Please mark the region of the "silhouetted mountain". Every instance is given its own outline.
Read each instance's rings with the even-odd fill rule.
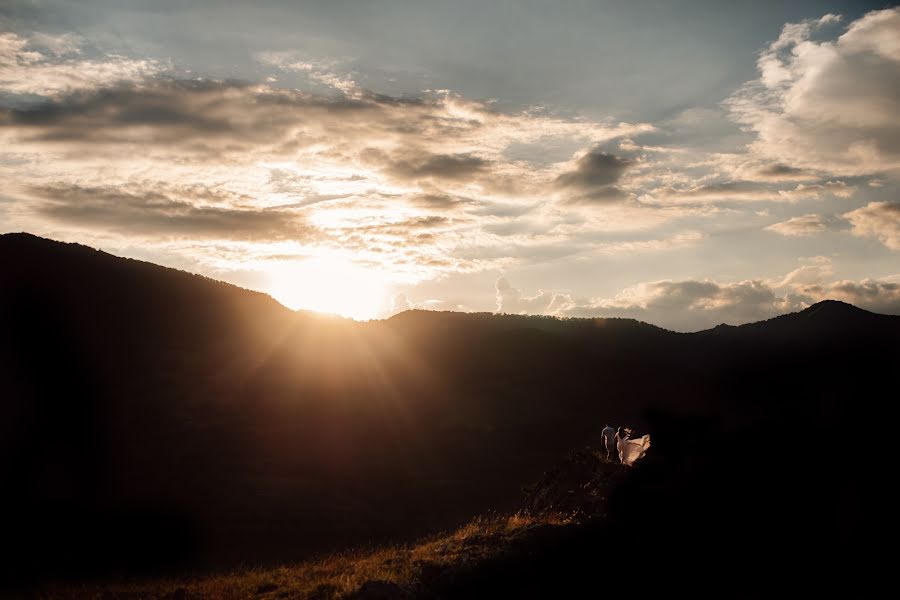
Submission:
[[[900,320],[831,301],[761,323],[684,335],[625,319],[579,319],[409,311],[383,321],[364,323],[290,312],[267,296],[195,275],[22,234],[0,236],[0,440],[5,541],[20,552],[10,567],[21,577],[72,577],[284,561],[353,544],[405,539],[464,522],[476,513],[517,508],[523,484],[535,481],[560,455],[596,440],[604,423],[630,424],[655,436],[647,463],[621,483],[610,503],[610,527],[654,544],[651,557],[662,560],[686,539],[711,544],[734,551],[779,536],[797,548],[857,540],[868,469],[857,459],[853,431],[886,412],[900,341]],[[770,548],[770,559],[785,558]]]
[[[747,339],[757,336],[763,339],[785,341],[794,339],[800,341],[808,337],[827,338],[837,336],[865,337],[878,328],[883,326],[890,330],[896,327],[896,317],[873,313],[844,302],[833,300],[824,300],[796,313],[785,314],[763,321],[737,326],[721,325],[709,330],[697,333],[700,335],[727,335],[739,339]]]

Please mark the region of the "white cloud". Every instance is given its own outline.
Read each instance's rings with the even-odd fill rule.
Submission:
[[[497,303],[497,312],[515,314],[540,314],[547,310],[553,301],[555,294],[539,290],[535,296],[524,296],[520,290],[512,287],[508,280],[504,277],[500,277],[496,282],[495,286]]]
[[[767,281],[766,283],[775,289],[783,290],[786,288],[789,290],[794,290],[799,286],[820,285],[824,285],[834,274],[832,262],[830,258],[823,256],[814,256],[816,257],[800,258],[801,266],[782,277]]]
[[[264,65],[271,66],[283,71],[290,71],[304,74],[312,81],[333,88],[348,96],[360,97],[363,91],[349,74],[340,72],[339,66],[344,61],[324,60],[314,60],[304,59],[294,52],[282,51],[268,51],[255,54],[255,58]]]
[[[751,152],[758,157],[795,168],[824,171],[841,177],[895,171],[900,167],[900,59],[897,41],[900,37],[900,8],[871,12],[850,25],[846,32],[835,41],[813,41],[810,36],[816,29],[836,21],[836,17],[828,15],[819,20],[786,25],[780,37],[763,52],[758,61],[759,79],[750,82],[725,102],[733,117],[758,136],[750,146]]]
[[[578,298],[570,294],[552,294],[544,292],[542,298],[551,297],[541,313],[565,317],[616,317],[636,319],[678,331],[693,331],[711,327],[722,322],[740,323],[764,319],[799,306],[777,296],[768,284],[760,280],[752,280],[730,283],[721,283],[711,280],[693,280],[675,281],[665,280],[638,284],[625,289],[612,298]]]
[[[897,88],[897,11],[881,11],[853,23],[838,41],[812,41],[813,31],[838,22],[835,16],[785,27],[781,37],[759,57],[760,76],[728,101],[729,112],[753,133],[742,132],[717,109],[692,108],[659,125],[562,116],[542,108],[503,113],[492,101],[475,101],[447,91],[429,91],[416,98],[371,94],[355,82],[351,59],[323,60],[293,53],[259,53],[261,84],[237,84],[205,79],[173,80],[159,63],[99,53],[78,36],[0,35],[0,92],[39,95],[45,100],[23,108],[19,98],[0,112],[0,178],[7,182],[7,215],[70,235],[119,236],[116,243],[191,253],[197,264],[224,269],[255,268],[274,256],[339,253],[355,264],[383,271],[399,290],[423,281],[486,270],[509,272],[524,265],[660,253],[707,242],[712,253],[735,240],[720,234],[737,224],[758,236],[758,202],[797,202],[841,198],[872,193],[855,175],[886,172],[877,182],[888,181],[900,160]],[[519,290],[503,279],[496,288],[498,310],[566,315],[594,314],[631,315],[682,329],[765,317],[818,296],[798,289],[830,289],[831,265],[808,262],[776,280],[717,281],[700,279],[645,282],[610,298],[580,299],[568,292]],[[837,217],[807,213],[766,228],[781,235],[808,235],[844,226],[900,250],[895,206],[882,201]],[[451,306],[398,295],[393,308]],[[314,92],[287,87],[306,78]],[[738,151],[748,139],[755,139],[748,152]]]
[[[109,55],[96,59],[89,59],[80,56],[78,40],[73,36],[54,37],[43,35],[32,36],[33,42],[14,33],[0,33],[0,91],[15,94],[30,94],[42,96],[55,96],[79,90],[91,90],[123,82],[143,81],[162,72],[162,66],[154,60],[137,60],[115,55]],[[40,52],[41,46],[46,52]]]
[[[647,124],[563,118],[539,111],[499,112],[489,104],[442,92],[415,99],[381,96],[365,92],[327,95],[282,89],[270,84],[239,84],[200,79],[181,81],[158,77],[136,85],[107,80],[109,86],[72,92],[60,84],[49,101],[25,108],[14,106],[0,112],[0,171],[22,212],[53,227],[106,230],[113,223],[119,236],[140,236],[140,244],[170,244],[173,239],[236,242],[252,236],[256,244],[276,246],[293,235],[304,251],[342,249],[355,251],[354,260],[367,267],[376,265],[397,283],[410,284],[455,273],[501,268],[529,256],[559,256],[595,247],[588,237],[598,231],[635,231],[658,225],[669,217],[633,206],[616,206],[590,217],[545,199],[568,163],[532,165],[506,157],[507,147],[557,138],[584,149],[613,139],[651,129]],[[32,51],[23,39],[7,45],[20,72],[40,76],[51,55]],[[102,201],[65,190],[97,190],[102,181]],[[243,214],[254,215],[250,232],[238,222]],[[82,59],[65,57],[69,69]]]
[[[391,304],[389,314],[394,314],[414,308],[415,306],[408,298],[405,293],[396,293],[391,298]]]
[[[825,232],[839,227],[840,223],[832,217],[820,214],[806,214],[767,226],[765,230],[780,234],[786,236],[809,236]]]
[[[641,198],[643,202],[670,205],[706,203],[715,204],[755,202],[795,202],[803,200],[818,199],[826,195],[847,198],[855,193],[855,188],[842,181],[833,181],[811,184],[800,183],[793,187],[783,189],[752,181],[729,181],[727,182],[705,183],[688,187],[664,186],[650,190]]]
[[[827,299],[840,299],[869,310],[891,314],[900,314],[900,278],[830,281],[833,274],[831,260],[825,256],[802,259],[803,265],[782,277],[725,282],[710,279],[668,280],[641,283],[627,288],[611,298],[580,299],[570,294],[542,290],[534,296],[527,296],[502,277],[497,283],[498,312],[515,312],[572,317],[617,317],[637,319],[677,331],[698,331],[724,323],[735,325],[767,319],[778,315],[803,309],[816,302]]]
[[[871,202],[865,206],[845,214],[844,218],[848,219],[852,225],[852,234],[859,236],[875,238],[892,250],[900,250],[900,203],[880,202]]]
[[[876,312],[888,314],[900,314],[900,277],[896,276],[882,279],[865,279],[861,281],[842,280],[833,282],[823,289],[813,288],[806,291],[820,297],[842,300],[860,307]]]

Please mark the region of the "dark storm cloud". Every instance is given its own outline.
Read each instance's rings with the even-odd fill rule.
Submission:
[[[30,192],[41,199],[36,211],[48,217],[73,224],[108,228],[133,233],[180,237],[184,236],[206,238],[246,240],[265,239],[301,239],[305,241],[315,239],[317,235],[316,230],[306,225],[296,214],[276,209],[228,206],[205,206],[194,204],[198,199],[195,195],[183,200],[177,193],[108,187],[84,187],[73,185],[57,185],[34,188]]]

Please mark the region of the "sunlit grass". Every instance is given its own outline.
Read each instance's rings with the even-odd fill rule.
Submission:
[[[248,569],[225,574],[186,580],[172,579],[139,583],[90,585],[75,587],[56,587],[43,590],[40,596],[46,598],[241,598],[246,597],[289,598],[340,598],[358,591],[366,582],[377,581],[412,587],[420,580],[425,569],[449,568],[463,563],[470,564],[502,553],[515,540],[533,527],[543,525],[559,526],[573,523],[571,515],[557,514],[535,516],[523,512],[510,516],[478,517],[455,531],[435,535],[416,543],[344,552],[290,566],[260,569]]]

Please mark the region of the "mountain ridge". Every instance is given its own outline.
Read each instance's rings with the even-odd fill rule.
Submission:
[[[872,312],[839,300],[824,299],[798,311],[785,313],[764,320],[735,325],[723,323],[710,328],[691,332],[682,332],[670,330],[650,322],[637,319],[617,317],[559,317],[542,315],[502,313],[484,311],[471,313],[452,311],[436,311],[421,309],[411,309],[371,321],[386,321],[415,318],[422,316],[451,314],[504,317],[518,317],[532,320],[532,324],[539,323],[538,319],[542,319],[572,323],[585,323],[638,324],[677,334],[700,334],[732,328],[746,328],[763,323],[772,323],[795,314],[799,318],[821,317],[821,313],[826,312],[843,318],[849,315],[879,315],[885,317],[896,317],[898,316]],[[164,266],[148,261],[120,256],[76,242],[64,242],[42,237],[26,232],[0,233],[0,251],[4,245],[15,244],[27,244],[34,248],[75,251],[84,256],[96,254],[121,261],[126,261],[131,265],[148,266],[198,278],[202,280],[267,298],[287,311],[297,314],[307,314],[312,315],[317,313],[301,310],[294,311],[282,305],[268,294],[186,270]],[[10,263],[4,262],[2,266],[6,268]],[[7,252],[17,248],[6,248]]]

